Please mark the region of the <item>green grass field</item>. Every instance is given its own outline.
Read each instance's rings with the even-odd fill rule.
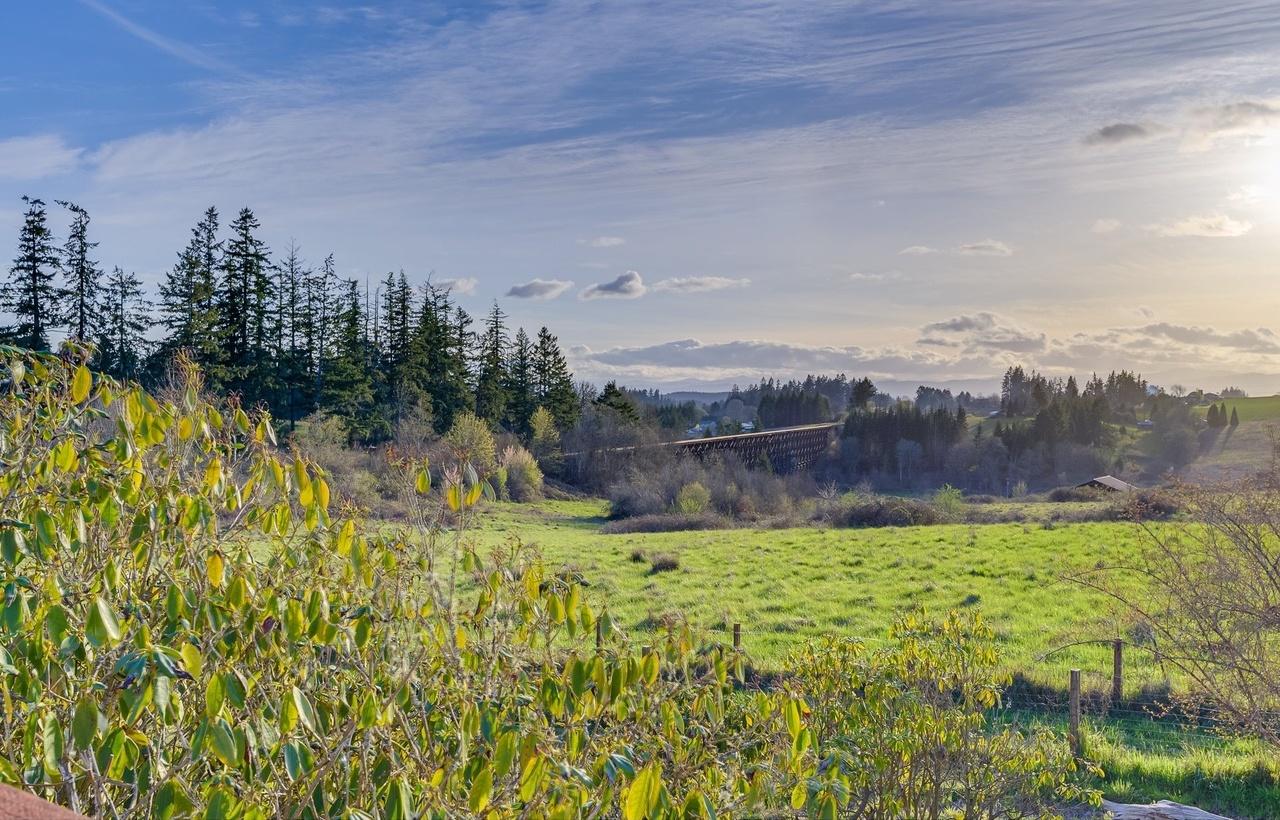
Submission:
[[[1126,803],[1148,803],[1166,799],[1237,818],[1264,820],[1280,817],[1280,765],[1273,753],[1256,740],[1225,738],[1199,728],[1168,721],[1155,721],[1139,716],[1124,717],[1086,717],[1082,723],[1085,756],[1104,770],[1098,785],[1108,799]],[[1023,711],[1003,712],[1004,720],[1023,726],[1041,725],[1065,732],[1067,723],[1065,716]]]
[[[778,670],[789,650],[805,639],[834,634],[879,639],[896,614],[920,605],[939,613],[952,608],[978,607],[997,630],[1007,667],[1038,684],[1064,688],[1071,668],[1084,669],[1086,681],[1103,690],[1112,663],[1109,646],[1076,646],[1043,658],[1052,649],[1081,639],[1110,637],[1117,633],[1102,596],[1060,579],[1063,573],[1122,557],[1136,545],[1139,533],[1132,525],[1108,523],[1060,525],[1050,529],[1041,524],[954,525],[872,529],[741,529],[695,532],[607,535],[599,532],[606,506],[600,501],[551,501],[536,505],[497,504],[487,510],[474,537],[491,547],[512,536],[539,547],[550,566],[570,566],[585,575],[596,601],[607,605],[619,624],[639,635],[662,627],[665,618],[682,617],[723,638],[734,622],[742,624],[744,646],[760,670]],[[1130,652],[1126,680],[1129,690],[1161,682],[1161,675],[1143,652]],[[653,574],[650,563],[632,556],[675,555],[679,568]]]
[[[1083,639],[1109,637],[1117,633],[1104,597],[1063,580],[1063,574],[1124,556],[1140,544],[1141,534],[1134,525],[1120,523],[952,525],[854,530],[809,528],[606,535],[598,531],[607,509],[601,500],[488,505],[473,535],[482,546],[493,547],[513,537],[537,546],[551,567],[572,567],[590,582],[593,605],[607,605],[616,620],[638,640],[662,627],[665,618],[684,617],[725,642],[734,621],[743,624],[743,642],[758,670],[779,670],[788,651],[806,639],[832,633],[879,640],[896,614],[919,604],[937,613],[952,608],[979,607],[996,629],[1007,669],[1033,683],[1064,690],[1070,668],[1082,669],[1086,690],[1108,690],[1111,665],[1110,646],[1078,645],[1045,657],[1054,648]],[[1085,725],[1086,755],[1106,773],[1098,785],[1109,799],[1132,803],[1171,799],[1241,818],[1280,817],[1280,767],[1257,742],[1220,738],[1167,721],[1152,722],[1136,711],[1126,717],[1089,716]],[[1162,686],[1164,679],[1147,654],[1131,649],[1126,654],[1126,696],[1135,697],[1144,686]],[[999,713],[1004,720],[1066,729],[1063,713],[1010,708]],[[633,560],[633,554],[677,556],[678,569],[652,574],[650,561]],[[1013,501],[1031,518],[1042,519],[1062,505]],[[1012,692],[1009,703],[1053,698],[1052,693]]]

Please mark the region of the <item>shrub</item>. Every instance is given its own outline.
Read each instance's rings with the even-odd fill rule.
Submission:
[[[934,492],[932,499],[933,506],[944,519],[952,521],[960,520],[965,511],[965,504],[963,494],[958,488],[945,484]]]
[[[855,497],[844,509],[840,518],[833,522],[843,526],[860,527],[908,526],[938,524],[942,522],[942,518],[933,506],[917,499],[882,496],[868,498]]]
[[[650,560],[651,567],[650,574],[655,574],[663,572],[674,571],[678,569],[680,565],[678,557],[671,554],[663,553],[654,555]]]
[[[813,749],[808,784],[792,794],[792,805],[819,816],[940,818],[1052,816],[1051,805],[1060,802],[1099,802],[1098,795],[1078,787],[1069,776],[1078,766],[1060,736],[1043,730],[1029,735],[990,725],[985,712],[996,704],[1009,679],[997,668],[994,634],[976,614],[952,614],[940,623],[931,623],[916,612],[900,618],[892,629],[888,648],[872,650],[860,642],[840,638],[810,645],[793,655],[787,665],[787,680],[795,699],[788,715],[791,734]],[[798,720],[801,708],[807,711],[807,721]]]
[[[645,515],[611,521],[601,527],[601,532],[607,534],[623,534],[668,532],[725,529],[732,526],[732,522],[713,514],[689,515],[671,514]]]
[[[694,481],[681,487],[675,499],[674,508],[676,512],[685,515],[697,515],[706,511],[711,501],[710,493],[700,482]]]
[[[492,476],[497,467],[495,442],[489,424],[472,413],[468,411],[457,415],[445,438],[457,461],[470,463],[482,478]]]
[[[731,675],[742,658],[676,629],[641,654],[586,599],[578,579],[545,572],[536,554],[519,544],[482,558],[457,537],[442,538],[439,516],[409,542],[333,515],[326,478],[313,461],[281,457],[268,421],[192,400],[162,403],[50,357],[24,357],[0,347],[10,380],[0,391],[0,574],[11,593],[0,642],[8,707],[0,714],[0,777],[97,816],[231,817],[619,816],[673,817],[687,805],[747,812],[792,784],[786,773],[800,757],[785,738],[777,696],[735,697]],[[480,486],[448,480],[434,492],[420,473],[423,503],[452,511],[460,529],[473,517]],[[467,605],[454,604],[465,580]],[[719,671],[692,677],[689,668]]]
[[[1076,502],[1097,501],[1105,499],[1104,491],[1094,487],[1085,487],[1070,486],[1054,488],[1047,495],[1047,499],[1051,502]]]
[[[512,445],[503,450],[500,469],[505,471],[506,477],[505,485],[507,494],[512,501],[527,502],[541,499],[543,495],[543,475],[536,461],[529,451],[517,445]]]

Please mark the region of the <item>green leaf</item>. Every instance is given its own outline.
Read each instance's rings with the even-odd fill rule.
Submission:
[[[302,723],[306,728],[314,733],[318,732],[316,717],[312,704],[305,694],[295,685],[292,689],[292,698],[297,710],[299,718]]]
[[[229,724],[224,720],[219,719],[211,727],[209,736],[214,754],[226,765],[230,767],[236,766],[239,758],[238,745]]]
[[[469,807],[474,814],[478,814],[486,808],[491,800],[493,785],[493,772],[489,766],[484,766],[476,775],[472,782],[468,800]]]
[[[113,645],[119,641],[121,637],[120,627],[114,611],[108,602],[100,596],[96,596],[90,608],[86,624],[86,636],[90,643],[96,647],[109,646]]]
[[[662,785],[661,773],[656,764],[650,764],[641,770],[629,788],[623,810],[623,820],[646,820],[656,808]]]
[[[99,710],[95,702],[87,696],[77,702],[74,712],[72,726],[72,735],[77,749],[84,750],[90,749],[93,740],[97,732],[99,717]]]
[[[71,391],[71,396],[74,403],[79,404],[83,403],[87,398],[92,386],[92,376],[88,368],[81,364],[77,369],[73,379]]]
[[[205,695],[205,710],[208,718],[216,718],[222,708],[225,697],[225,685],[221,675],[214,675],[206,686]]]
[[[64,752],[64,740],[62,727],[56,716],[50,713],[44,716],[41,723],[41,734],[43,742],[43,759],[45,772],[48,777],[55,780],[60,779],[60,765]]]
[[[385,816],[387,820],[407,820],[414,816],[414,810],[411,790],[406,780],[402,778],[397,778],[390,783],[385,804]]]

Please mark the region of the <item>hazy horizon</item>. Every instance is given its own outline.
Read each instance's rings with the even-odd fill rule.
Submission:
[[[153,0],[68,0],[8,8],[0,47],[0,231],[13,253],[24,195],[73,200],[89,210],[102,264],[134,270],[154,289],[206,206],[254,208],[274,252],[296,239],[311,264],[333,251],[342,276],[374,280],[402,267],[413,281],[451,280],[460,303],[478,315],[496,298],[515,324],[552,327],[580,378],[667,389],[722,389],[766,377],[843,372],[887,382],[991,384],[1013,362],[1061,375],[1129,368],[1158,383],[1271,394],[1280,389],[1276,272],[1280,235],[1280,6],[1240,3],[865,3],[602,4],[581,2],[304,4],[285,0],[174,5]],[[66,215],[52,210],[61,239]]]

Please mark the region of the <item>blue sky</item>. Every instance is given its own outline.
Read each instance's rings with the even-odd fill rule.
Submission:
[[[1160,380],[1216,388],[1232,381],[1261,394],[1280,390],[1280,337],[1271,330],[1280,302],[1280,7],[1270,3],[1112,2],[627,2],[447,3],[160,2],[156,0],[53,0],[4,8],[0,50],[0,234],[16,235],[22,194],[71,199],[90,209],[102,259],[158,282],[204,207],[254,207],[274,248],[295,239],[312,262],[333,251],[344,275],[365,278],[404,268],[412,278],[458,279],[458,298],[476,313],[497,298],[517,323],[551,325],[571,347],[579,374],[649,385],[718,387],[763,376],[839,370],[894,382],[990,383],[1014,360],[1060,374],[1129,366]]]

